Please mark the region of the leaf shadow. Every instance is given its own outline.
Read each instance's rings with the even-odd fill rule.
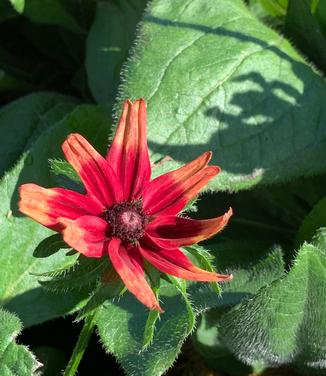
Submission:
[[[16,295],[12,298],[2,303],[5,309],[18,315],[23,324],[24,327],[28,327],[34,325],[62,316],[74,311],[82,302],[88,298],[88,292],[84,291],[70,291],[60,294],[47,291],[40,286],[29,290],[20,294]]]
[[[313,149],[314,143],[325,136],[323,131],[317,127],[322,123],[322,105],[320,101],[320,94],[324,89],[318,76],[313,74],[310,67],[298,58],[290,56],[276,46],[239,31],[233,31],[221,27],[213,28],[203,25],[174,21],[147,16],[145,21],[169,27],[193,29],[208,34],[236,39],[244,43],[254,43],[264,50],[268,50],[280,58],[280,64],[285,62],[290,66],[295,78],[299,83],[296,87],[279,79],[266,79],[253,64],[249,73],[241,74],[228,82],[236,87],[229,99],[223,82],[218,85],[224,93],[224,98],[228,98],[225,104],[203,96],[200,103],[196,108],[188,110],[186,118],[178,122],[177,116],[173,134],[167,135],[164,142],[149,141],[149,147],[158,159],[167,155],[177,162],[187,162],[207,150],[219,150],[213,157],[212,163],[219,165],[224,172],[233,174],[233,182],[238,182],[259,179],[270,183],[277,179],[280,170],[286,166],[290,175],[283,174],[283,180],[290,180],[292,176],[302,176],[320,172],[321,167],[313,167],[317,171],[312,171],[308,156],[312,149],[321,156],[325,154],[320,144]],[[207,135],[207,128],[190,118],[198,114],[211,126],[210,135]],[[197,127],[198,133],[203,135],[202,142],[191,141],[191,136]],[[173,138],[180,129],[179,135],[186,139],[182,145],[176,144]],[[311,112],[311,105],[315,102],[315,110]],[[228,182],[228,187],[232,189],[232,182]],[[283,37],[280,36],[280,44]]]

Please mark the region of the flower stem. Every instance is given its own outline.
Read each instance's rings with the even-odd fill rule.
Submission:
[[[84,324],[81,332],[75,347],[71,356],[68,364],[64,372],[63,376],[74,376],[78,368],[80,362],[82,358],[87,346],[95,325],[95,313],[88,316],[84,319]]]

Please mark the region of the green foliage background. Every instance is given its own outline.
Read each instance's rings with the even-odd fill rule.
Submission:
[[[324,374],[326,366],[326,285],[326,232],[326,95],[324,75],[326,67],[326,1],[319,0],[127,0],[45,0],[5,0],[0,3],[0,190],[1,194],[0,211],[0,301],[5,310],[0,310],[0,373],[4,375],[26,375],[42,372],[31,352],[13,341],[22,328],[16,314],[26,328],[81,310],[77,320],[94,311],[99,338],[105,349],[116,357],[127,375],[161,375],[172,365],[190,333],[194,346],[210,367],[234,374],[243,374],[268,367],[287,365],[309,374]],[[214,151],[213,162],[223,169],[198,201],[198,211],[190,214],[201,218],[216,216],[232,205],[235,213],[227,229],[220,235],[192,251],[197,263],[205,262],[208,250],[218,271],[234,273],[233,283],[223,285],[220,297],[213,286],[173,280],[175,287],[163,280],[159,296],[166,312],[159,318],[145,309],[128,292],[112,300],[112,293],[121,292],[121,286],[92,291],[95,270],[102,267],[96,263],[76,266],[80,273],[86,273],[81,287],[79,274],[72,274],[71,266],[79,256],[69,250],[55,237],[45,241],[53,233],[19,214],[17,207],[17,189],[22,183],[32,182],[47,186],[63,185],[78,189],[78,178],[64,161],[60,146],[69,133],[78,132],[86,136],[100,152],[105,153],[124,100],[144,97],[148,105],[148,141],[153,164],[169,156],[169,161],[154,166],[154,175],[176,168],[207,150]],[[56,276],[52,282],[47,281],[48,276]]]

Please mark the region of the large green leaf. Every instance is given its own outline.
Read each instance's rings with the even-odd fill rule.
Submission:
[[[16,344],[15,339],[22,329],[22,326],[18,318],[14,315],[0,309],[0,374],[3,376],[28,376],[35,375],[35,371],[42,365],[37,361],[32,353],[25,346]]]
[[[62,250],[45,259],[32,256],[34,251],[39,242],[51,234],[51,232],[28,218],[21,216],[17,210],[17,189],[22,183],[32,182],[47,186],[55,186],[53,178],[50,174],[48,163],[48,158],[62,157],[61,145],[66,136],[72,132],[79,132],[83,134],[102,152],[106,149],[109,129],[109,122],[107,117],[98,107],[85,105],[79,107],[39,137],[29,153],[24,155],[14,169],[5,175],[0,184],[1,199],[0,208],[1,217],[0,252],[0,263],[2,272],[0,278],[0,299],[9,310],[15,311],[26,325],[32,325],[67,313],[74,309],[85,296],[82,292],[74,292],[63,294],[53,294],[44,291],[37,282],[37,278],[29,273],[40,273],[57,268],[71,262],[71,256],[66,256]]]
[[[204,151],[213,150],[215,154],[212,162],[222,166],[222,172],[210,187],[218,190],[247,188],[258,184],[280,183],[297,177],[325,171],[326,108],[325,103],[326,93],[324,81],[298,54],[284,38],[262,24],[254,17],[240,0],[154,0],[149,6],[139,33],[133,56],[127,63],[120,92],[120,99],[142,97],[148,101],[149,142],[153,160],[169,155],[179,163],[188,161]]]
[[[58,94],[42,92],[26,96],[14,101],[0,109],[0,131],[3,136],[0,140],[0,176],[16,162],[18,158],[31,144],[38,137],[40,133],[53,124],[51,113],[56,117],[61,117],[72,109],[76,105],[76,101],[71,97]]]
[[[298,47],[302,49],[306,55],[313,59],[316,64],[326,71],[326,36],[324,36],[321,28],[317,20],[313,15],[310,8],[311,0],[289,0],[286,17],[285,27],[285,31]]]
[[[221,299],[212,305],[218,307],[227,307],[239,303],[239,302],[252,296],[262,287],[281,277],[284,272],[284,264],[282,250],[278,247],[273,248],[267,252],[266,246],[263,242],[247,241],[231,241],[229,242],[222,242],[218,244],[208,245],[208,247],[215,256],[217,270],[232,273],[234,277],[231,283],[227,283],[222,285],[223,294]],[[204,305],[215,301],[215,297],[211,289],[207,288],[207,284],[196,284],[191,293],[196,300],[198,305],[200,301]]]
[[[312,245],[305,243],[299,251],[292,267],[288,274],[271,285],[261,289],[253,298],[236,306],[223,316],[219,323],[224,343],[242,360],[250,364],[260,361],[273,365],[293,362],[310,367],[325,368],[326,364],[326,313],[325,309],[326,287],[325,275],[326,271],[326,256],[325,249],[321,248],[319,243]]]
[[[253,296],[260,288],[269,284],[283,276],[284,272],[284,264],[281,250],[276,248],[266,254],[264,242],[250,241],[229,241],[210,245],[211,248],[216,257],[216,264],[224,270],[231,271],[234,275],[234,279],[232,283],[223,285],[223,293],[222,298],[216,308],[204,313],[201,317],[198,327],[193,336],[193,341],[197,349],[210,367],[234,375],[250,373],[249,368],[244,366],[241,362],[237,361],[228,349],[224,345],[217,326],[222,315],[233,306],[238,303]],[[210,300],[214,298],[210,291],[203,284],[200,289],[195,295],[207,304]]]
[[[140,18],[147,0],[134,0],[127,2],[123,0],[117,1],[99,1],[97,4],[97,9],[94,23],[88,35],[87,43],[86,64],[89,85],[92,93],[97,102],[101,103],[112,104],[115,98],[118,85],[120,81],[120,73],[121,67],[126,59],[130,45],[134,38],[135,28]]]
[[[213,291],[208,284],[191,284],[188,288],[189,300],[185,300],[177,290],[170,286],[164,285],[160,293],[160,299],[165,312],[157,322],[152,343],[144,349],[143,347],[144,331],[147,325],[148,310],[143,306],[129,293],[124,294],[119,300],[111,302],[107,301],[99,310],[97,321],[99,335],[107,351],[116,356],[118,361],[122,366],[128,375],[144,375],[153,376],[160,375],[170,367],[180,350],[182,344],[195,325],[193,314],[198,314],[209,308],[226,306],[236,303],[249,296],[259,288],[279,277],[283,272],[283,262],[280,250],[276,250],[270,254],[266,255],[255,264],[247,262],[238,267],[228,268],[235,276],[232,282],[223,286],[224,291],[222,298]],[[231,258],[220,262],[220,267],[228,266]],[[234,249],[233,258],[240,249]],[[246,252],[245,248],[240,250]]]
[[[243,376],[254,373],[252,367],[246,365],[237,359],[225,346],[219,332],[218,325],[220,317],[224,314],[227,308],[217,308],[204,313],[201,317],[197,328],[192,338],[192,342],[197,350],[201,355],[206,363],[211,369],[215,369],[221,372],[234,376],[239,375]]]
[[[161,375],[166,369],[170,367],[180,350],[182,344],[192,328],[189,328],[188,315],[187,307],[185,302],[173,287],[167,286],[161,290],[164,303],[163,307],[166,311],[157,322],[157,326],[155,331],[153,343],[143,350],[143,345],[144,331],[148,315],[148,310],[137,301],[131,294],[127,293],[121,297],[118,301],[108,302],[100,309],[97,318],[98,331],[101,339],[107,351],[113,353],[128,375],[145,375],[152,376]]]

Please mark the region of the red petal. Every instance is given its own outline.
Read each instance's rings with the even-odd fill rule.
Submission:
[[[146,105],[144,99],[138,99],[133,105],[129,100],[124,103],[123,112],[114,138],[111,146],[108,152],[107,160],[116,173],[119,177],[123,187],[126,200],[136,199],[140,197],[144,186],[148,183],[151,175],[151,170],[147,144],[146,127]]]
[[[225,227],[233,212],[231,208],[224,215],[216,218],[205,220],[197,220],[175,216],[159,216],[146,227],[146,233],[158,244],[162,241],[163,248],[169,247],[170,248],[176,248],[193,244],[195,244],[208,238],[214,235]]]
[[[78,134],[70,134],[62,146],[63,151],[67,159],[79,174],[88,194],[97,198],[104,206],[110,206],[114,203],[123,201],[123,191],[119,179],[113,170],[106,161],[88,142],[85,138]]]
[[[140,252],[144,258],[160,271],[180,278],[190,280],[211,282],[228,281],[232,279],[233,275],[224,275],[206,271],[197,267],[178,249],[169,249],[169,250],[160,248],[154,243],[150,244],[148,240],[142,239],[142,242],[139,248]]]
[[[195,197],[200,191],[213,177],[217,175],[220,170],[217,166],[212,166],[206,167],[211,157],[212,153],[210,152],[206,152],[195,160],[176,170],[157,177],[147,185],[143,193],[143,207],[148,215],[156,215],[169,214],[174,215],[180,212],[185,207],[189,200]]]
[[[66,189],[58,188],[47,189],[34,184],[23,184],[19,190],[20,197],[19,206],[19,210],[23,213],[29,216],[38,222],[45,226],[58,230],[60,229],[58,218],[62,217],[70,219],[77,219],[78,217],[90,214],[92,215],[96,215],[102,212],[103,208],[98,202],[89,197]]]
[[[155,309],[161,312],[163,312],[158,302],[154,293],[145,278],[144,273],[141,256],[136,248],[131,248],[127,251],[125,247],[120,244],[120,240],[113,237],[109,244],[109,256],[113,266],[130,292],[134,294],[138,300],[150,309]]]
[[[93,257],[98,258],[103,256],[107,250],[107,240],[106,233],[108,230],[108,226],[107,222],[100,218],[95,216],[83,216],[76,220],[62,219],[61,223],[64,225],[63,236],[64,241],[71,247],[88,257]]]

